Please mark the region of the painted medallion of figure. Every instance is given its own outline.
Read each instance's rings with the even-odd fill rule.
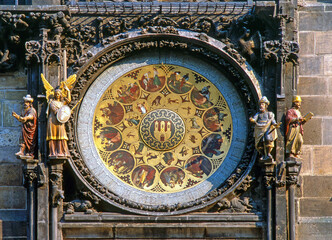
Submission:
[[[231,112],[225,99],[216,86],[211,83],[207,78],[190,69],[176,65],[164,64],[155,64],[134,69],[115,80],[100,98],[94,113],[93,132],[95,146],[106,168],[121,181],[139,190],[156,193],[165,193],[178,192],[195,186],[206,180],[218,169],[225,158],[231,145],[233,128]]]

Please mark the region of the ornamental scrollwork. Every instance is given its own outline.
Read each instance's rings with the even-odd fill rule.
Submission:
[[[271,41],[265,41],[264,44],[264,58],[267,60],[272,59],[277,62],[285,62],[290,61],[294,63],[296,65],[298,64],[299,52],[299,45],[297,42],[291,41],[283,41],[281,42],[277,40],[273,40]]]

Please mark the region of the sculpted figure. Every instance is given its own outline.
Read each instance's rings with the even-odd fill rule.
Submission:
[[[285,119],[285,125],[286,129],[285,133],[286,139],[286,155],[290,157],[296,157],[296,159],[301,152],[301,148],[303,143],[303,124],[305,124],[308,120],[312,118],[313,114],[313,113],[310,112],[303,117],[302,116],[300,111],[299,110],[301,106],[302,101],[300,96],[295,96],[294,95],[293,100],[292,108],[287,111]]]
[[[30,95],[26,95],[23,99],[24,101],[22,114],[20,115],[14,112],[12,112],[12,116],[15,117],[18,121],[22,123],[22,138],[20,146],[20,151],[15,154],[17,156],[29,156],[34,157],[34,152],[36,144],[37,134],[36,130],[37,124],[37,113],[33,106],[32,107],[33,99]]]
[[[255,136],[255,146],[257,150],[262,157],[261,160],[269,160],[273,161],[273,156],[272,158],[271,152],[274,147],[274,141],[277,137],[277,133],[274,129],[280,125],[276,123],[274,113],[270,112],[267,110],[269,103],[270,103],[265,96],[260,99],[259,104],[259,112],[255,114],[255,116],[250,118],[249,121],[255,124],[254,138]]]
[[[44,84],[46,91],[46,97],[48,101],[47,116],[48,117],[47,124],[47,132],[46,139],[48,143],[49,151],[49,157],[68,157],[69,153],[67,143],[68,138],[66,133],[65,126],[65,122],[69,119],[71,112],[70,108],[67,106],[71,101],[70,87],[71,89],[76,79],[76,75],[71,76],[64,82],[54,90],[52,86],[48,82],[45,78],[43,74],[41,74],[42,80]]]

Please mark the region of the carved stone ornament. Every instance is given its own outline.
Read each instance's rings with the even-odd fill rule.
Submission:
[[[97,195],[100,199],[120,208],[142,214],[164,215],[179,214],[211,205],[238,186],[253,166],[255,158],[252,134],[245,117],[245,111],[254,112],[256,99],[260,96],[260,92],[253,93],[250,89],[258,88],[257,83],[248,76],[245,69],[239,70],[235,59],[230,60],[230,56],[219,47],[211,45],[209,49],[202,46],[202,41],[196,38],[197,34],[191,35],[196,41],[189,40],[187,32],[185,37],[153,33],[153,38],[148,34],[138,34],[139,38],[124,42],[120,39],[87,62],[78,74],[77,83],[72,91],[72,102],[70,106],[75,105],[83,96],[83,101],[68,123],[68,145],[71,155],[70,165],[92,193]],[[169,121],[161,112],[153,112],[154,109],[165,109],[178,115],[179,120]],[[190,57],[183,62],[181,56],[183,51],[192,56],[199,56],[202,60],[194,60]],[[210,65],[205,62],[211,62],[223,72],[208,70]],[[177,137],[180,121],[184,130],[177,141]],[[150,131],[152,138],[144,138],[143,131]],[[173,145],[162,145],[173,138],[177,142]],[[167,63],[160,62],[157,52],[164,58]],[[175,54],[175,58],[168,58],[167,52]],[[121,64],[126,64],[127,68],[121,71]],[[100,167],[94,169],[97,160]],[[220,79],[212,84],[211,79]],[[236,117],[237,123],[231,120]],[[87,124],[91,119],[92,125]],[[144,140],[140,140],[139,133]],[[231,84],[228,79],[233,79]]]

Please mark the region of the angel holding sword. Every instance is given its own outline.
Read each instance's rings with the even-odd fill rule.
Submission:
[[[46,98],[48,102],[47,112],[46,113],[48,118],[47,123],[47,128],[46,141],[48,142],[49,150],[49,157],[66,157],[70,156],[67,144],[68,137],[67,136],[64,123],[69,119],[70,115],[70,110],[67,105],[71,102],[71,96],[70,89],[72,89],[74,84],[76,80],[76,76],[75,74],[71,76],[65,81],[61,82],[60,86],[59,86],[54,89],[50,84],[45,78],[43,74],[41,74],[42,81],[46,90]]]

